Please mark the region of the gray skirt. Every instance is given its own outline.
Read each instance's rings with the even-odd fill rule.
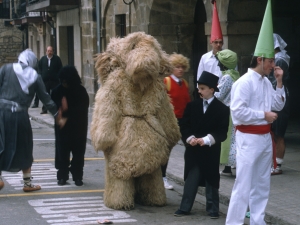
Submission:
[[[28,113],[27,111],[13,112],[10,110],[1,108],[0,111],[0,170],[3,171],[18,172],[18,171],[30,168],[32,166],[33,158],[33,148],[32,131]]]

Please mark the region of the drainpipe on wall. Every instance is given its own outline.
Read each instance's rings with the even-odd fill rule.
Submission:
[[[96,0],[96,9],[97,25],[97,53],[100,53],[101,51],[101,0]]]

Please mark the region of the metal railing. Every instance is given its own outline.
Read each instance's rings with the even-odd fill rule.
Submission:
[[[41,2],[42,2],[47,0],[28,0],[28,5],[30,5]]]

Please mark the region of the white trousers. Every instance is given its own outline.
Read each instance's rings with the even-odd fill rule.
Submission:
[[[248,205],[251,213],[250,220],[250,225],[265,225],[264,217],[265,215],[265,210],[268,200],[270,188],[270,171],[272,160],[272,142],[270,134],[256,135],[258,134],[248,134],[237,131],[236,134],[236,142],[237,152],[236,159],[237,163],[236,168],[236,180],[232,192],[229,206],[226,221],[226,225],[240,225],[244,224],[244,220]]]

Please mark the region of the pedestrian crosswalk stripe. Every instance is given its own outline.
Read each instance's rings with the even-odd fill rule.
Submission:
[[[33,161],[35,162],[45,162],[54,161],[54,159],[52,158],[48,159],[37,159]],[[84,158],[85,161],[90,161],[99,160],[103,160],[106,158]]]
[[[71,183],[67,185],[61,186],[60,187],[57,183],[56,175],[57,171],[52,163],[33,163],[32,166],[31,170],[31,174],[33,178],[33,183],[39,185],[44,189],[62,188],[65,189],[72,187],[76,187],[75,184]],[[22,190],[23,188],[23,175],[21,171],[17,173],[13,173],[5,172],[3,170],[2,177],[16,190]]]
[[[98,224],[96,220],[102,220],[107,219],[115,223],[128,223],[137,222],[137,220],[130,218],[130,215],[123,211],[114,210],[106,207],[103,201],[101,196],[93,196],[89,197],[73,197],[63,198],[41,199],[29,200],[28,202],[48,223],[52,225],[77,225]]]
[[[91,193],[95,193],[100,192],[98,193],[104,192],[104,189],[95,190],[77,190],[65,191],[47,192],[40,191],[36,192],[19,193],[15,194],[4,194],[0,195],[0,199],[2,197],[24,197],[28,196],[45,195],[50,195],[67,194],[74,194]]]

